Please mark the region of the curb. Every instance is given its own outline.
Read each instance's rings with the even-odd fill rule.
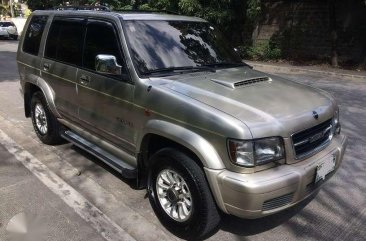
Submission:
[[[267,64],[257,63],[249,61],[244,61],[247,63],[257,69],[273,72],[282,72],[289,73],[287,72],[298,73],[302,72],[309,73],[313,73],[330,76],[346,77],[354,79],[366,80],[366,76],[362,75],[350,74],[340,73],[329,71],[325,71],[309,69],[302,68],[296,67],[292,67],[282,66]]]

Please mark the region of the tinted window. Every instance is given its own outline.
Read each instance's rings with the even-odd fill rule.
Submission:
[[[0,27],[4,27],[15,26],[12,22],[0,22]]]
[[[83,66],[91,70],[95,70],[95,57],[99,54],[106,54],[116,56],[118,64],[122,65],[122,61],[121,56],[119,49],[118,40],[117,35],[112,24],[110,23],[98,21],[92,21],[88,23],[85,44],[84,56],[83,60],[84,60]]]
[[[33,16],[28,27],[24,40],[23,49],[23,51],[34,55],[38,55],[38,53],[42,36],[48,17],[46,16]]]
[[[52,23],[50,29],[47,40],[46,46],[45,57],[51,58],[59,61],[68,63],[76,65],[81,65],[82,47],[84,26],[83,19],[55,19]]]
[[[125,31],[130,48],[132,58],[140,73],[143,73],[155,70],[174,67],[216,65],[228,63],[242,65],[241,59],[234,51],[220,33],[220,32],[208,23],[204,22],[178,21],[142,20],[124,21],[125,27]]]

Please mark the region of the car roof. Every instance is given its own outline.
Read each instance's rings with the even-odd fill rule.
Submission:
[[[161,13],[145,12],[121,11],[122,12],[106,11],[80,10],[61,10],[63,11],[55,10],[37,10],[32,13],[35,15],[49,14],[53,14],[56,16],[62,16],[66,15],[68,16],[72,15],[83,16],[104,16],[106,15],[118,17],[124,20],[152,20],[183,21],[206,22],[206,20],[196,17],[187,16]]]

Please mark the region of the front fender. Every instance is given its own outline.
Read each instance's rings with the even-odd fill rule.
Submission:
[[[201,136],[185,128],[175,124],[166,121],[158,120],[149,120],[145,126],[141,135],[138,141],[137,150],[141,150],[141,144],[144,136],[148,134],[156,134],[171,140],[182,145],[190,150],[197,155],[197,156],[201,161],[204,167],[212,169],[224,169],[225,167],[220,157],[213,146],[205,139]]]

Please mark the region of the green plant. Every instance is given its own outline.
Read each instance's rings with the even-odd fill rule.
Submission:
[[[261,4],[261,0],[248,0],[247,3],[247,9],[246,11],[248,19],[252,21],[253,22],[257,21],[261,13],[262,9]]]
[[[256,60],[269,60],[280,59],[282,56],[282,52],[280,48],[274,43],[270,41],[264,41],[260,42],[254,46],[247,46],[249,45],[243,46],[239,46],[238,49],[240,54],[242,58]]]
[[[178,4],[179,8],[181,9],[183,13],[187,14],[192,15],[196,13],[198,13],[202,11],[202,8],[198,0],[180,0]]]

